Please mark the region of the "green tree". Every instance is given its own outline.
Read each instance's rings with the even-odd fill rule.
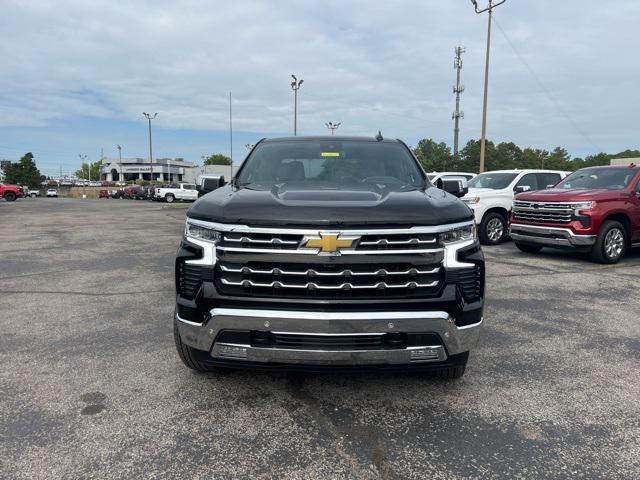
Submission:
[[[496,148],[495,169],[508,169],[521,168],[523,151],[513,142],[505,143],[507,142],[499,143]]]
[[[5,182],[10,184],[27,185],[30,187],[38,187],[41,181],[42,175],[37,167],[32,153],[28,152],[17,162],[13,162],[4,168]]]
[[[436,171],[443,171],[452,167],[452,156],[450,148],[443,142],[438,143],[431,139],[421,139],[414,151],[414,153],[421,163],[423,167],[427,172]]]
[[[569,153],[565,149],[561,147],[556,147],[551,153],[547,159],[544,163],[544,168],[555,170],[565,170],[569,169],[571,165]]]
[[[102,164],[101,160],[91,163],[83,163],[80,169],[76,170],[75,176],[81,179],[94,181],[100,179],[100,168]]]
[[[539,169],[545,167],[549,154],[548,150],[536,149],[529,147],[523,149],[520,164],[517,168],[526,169]]]
[[[479,172],[480,154],[480,140],[469,140],[460,153],[460,160],[455,165],[455,170],[469,172]],[[495,170],[500,168],[497,151],[494,143],[487,139],[485,146],[485,170]]]
[[[231,159],[228,157],[222,154],[213,154],[208,157],[204,160],[204,165],[231,165]]]

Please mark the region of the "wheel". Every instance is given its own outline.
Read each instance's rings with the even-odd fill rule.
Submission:
[[[35,198],[38,196],[34,193],[33,193],[29,195],[32,197],[30,198]]]
[[[173,203],[175,199],[174,195],[170,194],[167,194],[165,197],[165,201],[168,203]]]
[[[612,264],[616,263],[625,255],[627,243],[627,232],[622,224],[613,220],[608,220],[602,225],[596,241],[591,250],[591,258],[596,262],[606,264]]]
[[[178,354],[184,365],[193,370],[200,372],[209,372],[216,371],[215,367],[210,366],[200,362],[197,358],[199,351],[183,343],[180,337],[177,325],[174,320],[174,331],[173,329],[175,343]]]
[[[16,196],[15,193],[11,192],[7,192],[4,196],[5,200],[11,202],[16,200]]]
[[[518,242],[514,242],[516,247],[521,251],[527,253],[537,253],[543,248],[541,247],[543,246],[526,244]]]
[[[496,212],[492,212],[485,215],[480,225],[479,237],[482,244],[487,245],[496,245],[502,242],[505,236],[507,223],[506,218],[501,214]]]

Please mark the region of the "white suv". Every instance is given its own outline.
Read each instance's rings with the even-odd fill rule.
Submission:
[[[478,232],[481,243],[487,245],[494,245],[503,241],[506,235],[509,216],[515,194],[527,191],[541,190],[554,185],[567,176],[567,172],[548,170],[501,170],[480,174],[468,182],[469,192],[461,199],[473,210],[478,228]]]

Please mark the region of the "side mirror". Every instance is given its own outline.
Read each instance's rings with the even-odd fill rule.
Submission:
[[[526,186],[522,185],[524,186],[517,186],[514,191],[515,191],[516,194],[523,193],[531,190],[531,188],[530,186]]]
[[[196,184],[196,189],[199,193],[200,196],[204,195],[208,193],[217,189],[225,184],[224,177],[220,176],[222,177],[199,178]]]
[[[444,179],[439,179],[437,183],[437,187],[459,198],[465,196],[468,192],[467,180],[463,177],[449,177]]]

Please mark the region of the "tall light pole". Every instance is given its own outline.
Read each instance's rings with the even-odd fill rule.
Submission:
[[[120,173],[120,177],[119,181],[124,181],[124,172],[122,162],[122,147],[121,145],[117,145],[117,148],[119,152],[119,157]]]
[[[334,131],[342,124],[339,122],[337,123],[329,122],[324,125],[329,129],[331,130],[331,135],[334,136]]]
[[[149,137],[149,141],[150,163],[150,181],[152,181],[153,180],[152,169],[153,158],[152,153],[152,141],[151,124],[151,120],[155,119],[157,117],[158,113],[154,113],[153,116],[145,112],[143,112],[144,117],[148,120]]]
[[[485,163],[486,130],[488,91],[489,67],[491,37],[492,13],[494,8],[506,2],[506,0],[501,0],[495,3],[491,0],[489,0],[488,6],[482,10],[478,8],[477,0],[471,0],[477,14],[480,14],[488,11],[488,20],[487,41],[485,67],[484,90],[482,127],[480,151],[480,163],[479,170],[480,174],[484,171]]]
[[[87,157],[87,155],[85,154],[80,154],[78,155],[81,160],[81,170],[83,173],[84,175],[84,167]]]
[[[294,92],[294,136],[297,136],[297,99],[298,91],[303,83],[304,79],[297,80],[296,76],[292,74],[293,81],[291,83],[291,87]]]
[[[233,176],[233,128],[232,105],[232,93],[230,90],[229,95],[229,115],[230,137],[230,174],[229,181]]]

